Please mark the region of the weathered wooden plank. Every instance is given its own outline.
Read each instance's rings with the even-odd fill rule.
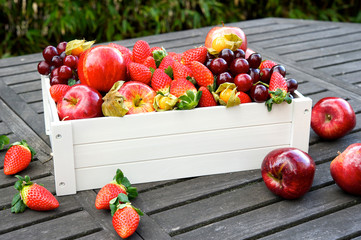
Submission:
[[[204,199],[181,206],[177,207],[152,215],[152,217],[157,222],[168,232],[172,235],[178,232],[182,232],[188,229],[208,224],[245,212],[280,201],[281,199],[272,194],[265,186],[263,181],[247,185],[247,186]],[[332,179],[329,170],[329,162],[318,165],[316,168],[315,179],[312,188],[318,188],[324,185],[328,185],[332,183]],[[235,202],[234,199],[238,199]]]
[[[34,70],[33,72],[21,73],[15,75],[7,76],[2,77],[2,79],[7,85],[11,85],[16,84],[30,82],[37,80],[41,81],[40,80],[40,76],[38,72]]]
[[[204,226],[174,237],[174,239],[235,239],[262,236],[266,234],[299,222],[304,222],[338,210],[350,204],[355,203],[355,197],[344,193],[335,185],[331,185],[308,193],[300,199],[291,201],[283,201],[239,215]]]
[[[284,239],[290,239],[290,235],[294,239],[326,239],[330,240],[335,239],[349,239],[353,236],[359,236],[361,233],[359,224],[361,220],[361,204],[343,209],[339,211],[311,221],[296,226],[277,233],[270,236],[267,236],[260,239],[266,239],[268,240],[275,239],[279,240]],[[359,198],[355,197],[355,201],[359,202]]]
[[[42,101],[42,90],[40,90],[42,89],[38,90],[27,92],[21,93],[18,95],[24,99],[26,103],[31,103],[39,101]]]
[[[1,234],[13,231],[21,228],[25,228],[29,226],[47,221],[56,217],[57,216],[70,214],[76,212],[81,211],[81,207],[77,201],[71,196],[64,197],[58,198],[59,203],[59,207],[57,209],[50,211],[41,212],[28,209],[21,214],[17,214],[11,213],[10,209],[7,209],[0,211],[0,237],[2,240]]]
[[[43,103],[44,102],[41,101],[37,102],[29,103],[29,106],[35,111],[39,114],[45,113],[44,112]]]
[[[87,235],[84,236],[79,238],[75,238],[78,240],[101,240],[118,239],[119,237],[120,236],[115,236],[115,237],[111,235],[106,231],[103,230],[101,231]],[[141,240],[141,238],[137,236],[138,237],[131,236],[133,237],[127,238],[130,239],[137,239]],[[135,233],[134,235],[136,235]]]
[[[264,29],[258,27],[259,31],[257,34],[256,30],[254,33],[250,34],[248,33],[248,29],[243,30],[246,32],[247,39],[250,43],[267,42],[263,44],[267,44],[269,40],[270,41],[277,39],[281,40],[282,39],[286,37],[297,37],[301,34],[308,34],[317,33],[338,28],[337,26],[333,26],[322,24],[315,24],[310,27],[310,24],[301,25],[297,24],[293,24],[293,28],[283,29],[281,31],[275,30],[266,34],[263,33]],[[269,26],[265,26],[266,28]],[[279,24],[276,25],[279,26]]]
[[[349,63],[349,62],[337,64],[329,66],[322,67],[316,68],[314,69],[317,69],[331,75],[332,76],[338,76],[346,74],[352,72],[359,71],[360,69],[361,64],[361,60],[360,58],[352,62],[352,64]]]
[[[24,139],[28,141],[31,139],[31,144],[37,152],[37,158],[43,162],[46,161],[50,158],[51,148],[45,143],[50,141],[44,130],[44,118],[36,113],[28,106],[23,102],[19,102],[19,107],[24,108],[24,112],[19,109],[19,113],[23,119],[20,119],[18,115],[13,112],[13,109],[9,109],[9,108],[0,98],[0,111],[3,115],[1,117],[3,122],[7,123],[12,132]],[[26,124],[30,123],[30,127]],[[37,132],[35,134],[34,130]],[[1,80],[0,83],[1,86]]]
[[[38,80],[32,81],[31,81],[24,83],[13,85],[10,86],[10,88],[14,90],[17,94],[39,90],[41,90],[41,81],[37,79]]]
[[[336,78],[344,81],[350,83],[355,84],[359,84],[361,81],[360,77],[361,73],[361,69],[360,71],[353,72],[351,73],[347,73],[343,75],[337,76]]]
[[[346,63],[351,64],[349,63],[358,60],[360,60],[361,51],[361,47],[360,50],[357,50],[349,52],[348,51],[337,54],[322,56],[315,58],[303,61],[300,61],[304,64],[316,69],[328,66],[338,67],[334,65],[336,65],[343,64],[341,63]]]
[[[34,53],[36,54],[31,54],[14,57],[4,59],[0,59],[0,69],[6,67],[16,65],[25,64],[30,62],[31,63],[37,62],[43,60],[42,54],[40,53]]]
[[[206,176],[192,179],[158,189],[155,189],[151,191],[144,192],[141,194],[133,201],[135,205],[142,209],[144,212],[149,213],[166,208],[205,196],[214,193],[252,182],[258,180],[260,177],[260,172],[256,169],[251,171],[247,171],[225,174]],[[158,199],[155,201],[149,199],[151,199]]]
[[[297,90],[305,96],[309,96],[309,95],[321,92],[326,91],[326,89],[318,84],[313,82],[305,82],[303,83],[298,85],[298,86]]]
[[[0,209],[6,207],[6,208],[10,207],[13,196],[17,193],[13,186],[8,186],[10,187],[0,188]],[[48,176],[48,177],[37,179],[32,179],[32,181],[37,183],[40,184],[44,184],[42,185],[50,191],[50,192],[55,193],[54,178],[53,176]],[[14,181],[14,185],[15,183],[16,181]],[[16,180],[15,177],[13,178]]]
[[[274,51],[278,51],[281,53],[286,53],[290,50],[293,51],[298,50],[296,51],[304,50],[317,47],[322,47],[340,44],[343,43],[338,38],[342,39],[347,42],[349,42],[346,39],[352,38],[353,41],[356,41],[360,37],[361,29],[356,30],[351,28],[330,28],[330,29],[314,33],[307,33],[303,34],[302,31],[296,38],[295,36],[285,37],[284,41],[280,41],[279,39],[271,40],[267,40],[267,49],[271,49]],[[261,43],[256,44],[262,44]]]
[[[140,235],[142,239],[153,240],[170,240],[171,238],[164,230],[164,229],[157,224],[153,219],[146,214],[144,214],[141,218],[140,223],[136,231],[136,233]]]
[[[0,135],[7,135],[11,133],[11,131],[4,122],[0,121]]]
[[[68,239],[81,236],[87,235],[91,233],[100,231],[101,229],[99,225],[94,222],[88,213],[84,211],[80,211],[61,217],[37,224],[24,228],[19,229],[2,235],[1,239],[5,240],[9,239],[26,239],[30,240],[32,239],[36,240],[47,239]]]
[[[0,68],[0,77],[15,75],[22,73],[32,72],[37,69],[38,62],[31,62],[33,63],[28,63],[20,65],[15,65],[17,66],[12,65],[4,68]]]

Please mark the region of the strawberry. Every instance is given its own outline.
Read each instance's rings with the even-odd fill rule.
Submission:
[[[152,47],[150,50],[151,53],[150,56],[153,56],[153,52],[157,51],[161,51],[165,50],[161,47],[157,47],[156,45],[156,47]]]
[[[179,62],[174,62],[173,67],[173,75],[175,80],[178,79],[182,78],[193,77],[193,75],[191,69],[183,64]]]
[[[181,62],[181,61],[183,54],[182,53],[178,53],[170,52],[168,55],[172,56],[175,61],[180,62]]]
[[[239,95],[237,95],[240,100],[241,104],[246,103],[252,102],[251,98],[250,97],[247,93],[239,91],[238,94]]]
[[[121,238],[127,238],[133,234],[136,230],[139,224],[140,218],[143,214],[140,210],[132,206],[128,199],[126,195],[121,193],[115,198],[110,201],[112,219],[112,223],[115,230]]]
[[[52,85],[49,90],[52,98],[56,103],[60,101],[63,97],[66,92],[71,88],[71,86],[64,84],[55,84],[57,85]]]
[[[263,61],[262,61],[259,67],[259,69],[267,68],[271,69],[271,68],[276,65],[278,64],[270,60],[265,60]]]
[[[151,55],[154,59],[156,63],[156,65],[158,68],[164,58],[168,55],[167,51],[163,48],[157,48],[153,50],[152,49]]]
[[[134,45],[132,53],[133,57],[133,61],[137,63],[143,63],[146,59],[151,54],[151,50],[149,45],[146,41],[142,40],[138,40]]]
[[[217,104],[217,103],[214,98],[212,94],[206,87],[202,86],[198,90],[202,92],[202,95],[199,101],[198,107],[205,107],[216,106]]]
[[[101,188],[96,197],[95,203],[95,207],[98,209],[110,209],[109,202],[112,199],[116,197],[121,193],[128,195],[130,199],[132,199],[138,196],[138,193],[136,188],[135,187],[131,187],[131,185],[128,179],[124,176],[123,172],[119,169],[117,169],[116,174],[113,179],[113,181],[107,184]]]
[[[14,188],[19,191],[14,197],[11,204],[11,212],[15,213],[19,213],[25,211],[26,207],[27,207],[33,210],[40,211],[46,211],[54,209],[59,207],[59,203],[56,198],[52,194],[52,193],[42,186],[35,183],[31,182],[29,176],[21,177],[23,176],[15,175],[19,180],[15,183]]]
[[[170,65],[172,68],[174,61],[175,63],[175,61],[172,56],[168,55],[165,57],[164,57],[159,66],[159,69],[163,69],[163,70],[168,68]]]
[[[206,66],[201,63],[197,61],[194,61],[189,65],[192,72],[195,80],[199,86],[203,86],[206,87],[210,86],[212,87],[214,83],[214,77],[212,73]]]
[[[131,79],[132,80],[137,81],[147,84],[151,83],[150,82],[152,77],[152,73],[150,69],[142,64],[131,62],[128,67]]]
[[[22,142],[16,142],[12,144],[8,150],[5,155],[4,162],[4,174],[7,175],[12,175],[17,173],[27,168],[31,161],[33,156],[36,154],[35,150],[29,146],[25,140],[20,141]]]
[[[150,56],[144,61],[143,65],[149,68],[157,69],[155,60],[154,59],[152,56]]]
[[[195,87],[191,82],[184,78],[180,79],[178,79],[171,82],[170,90],[170,94],[174,95],[174,96],[178,97],[179,101],[176,108],[182,110],[195,108],[197,106],[202,94],[202,92],[198,91]]]
[[[292,101],[292,100],[290,96],[285,78],[278,72],[273,72],[275,73],[272,73],[269,85],[269,89],[270,99],[265,102],[269,112],[270,111],[272,110],[272,105],[273,103],[278,104],[283,103],[281,102],[286,101],[289,105]]]
[[[164,94],[169,93],[169,90],[172,80],[162,69],[159,68],[154,71],[153,76],[151,82],[151,87],[157,92],[159,91],[163,93]]]
[[[183,54],[181,62],[186,65],[187,65],[194,61],[199,61],[197,62],[204,63],[206,60],[207,52],[207,48],[203,46],[198,48],[190,49],[186,50]]]

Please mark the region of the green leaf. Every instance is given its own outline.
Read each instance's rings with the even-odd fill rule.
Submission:
[[[123,193],[120,193],[118,196],[119,203],[125,203],[129,202],[129,199],[127,195]]]
[[[127,189],[128,197],[129,199],[133,199],[137,197],[138,196],[138,192],[136,187],[130,187]]]
[[[11,212],[14,213],[19,213],[24,212],[27,206],[25,204],[22,200],[20,194],[21,193],[19,193],[15,195],[12,201],[11,206]]]
[[[4,146],[9,144],[9,138],[5,135],[0,135],[0,150],[4,148]]]
[[[127,188],[131,186],[131,184],[127,177],[123,177],[121,181],[122,185]]]
[[[76,84],[76,80],[74,79],[69,79],[68,81],[68,85],[71,86],[75,85]]]
[[[135,211],[141,216],[145,215],[144,214],[140,209],[133,206],[132,206]]]
[[[15,194],[12,200],[11,206],[14,206],[17,202],[21,200],[21,198],[20,193],[16,193],[18,194]]]
[[[115,205],[110,205],[111,215],[112,217],[114,215],[117,210],[117,206]]]
[[[172,79],[173,79],[173,68],[170,66],[169,66],[163,71]]]

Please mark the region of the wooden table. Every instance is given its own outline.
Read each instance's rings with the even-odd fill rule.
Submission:
[[[209,176],[137,185],[140,195],[133,203],[145,212],[137,232],[129,239],[260,239],[361,239],[361,198],[344,193],[334,183],[329,172],[330,161],[350,144],[361,141],[361,45],[361,25],[357,24],[268,18],[230,24],[242,28],[247,35],[250,48],[261,53],[264,59],[271,59],[286,66],[288,76],[299,80],[299,91],[313,99],[313,104],[323,97],[330,96],[342,97],[348,100],[357,114],[357,125],[352,132],[339,140],[326,142],[317,137],[311,129],[309,151],[317,165],[315,179],[310,192],[300,199],[291,201],[283,200],[275,196],[265,187],[259,170]],[[26,139],[38,152],[37,157],[21,175],[29,174],[36,182],[43,184],[55,194],[51,149],[48,137],[45,134],[40,79],[36,66],[43,56],[39,53],[0,60],[0,134],[7,134],[12,141]],[[60,206],[56,211],[40,212],[29,210],[17,215],[10,213],[10,205],[12,197],[15,193],[13,186],[15,178],[0,173],[0,239],[117,239],[118,237],[113,229],[109,212],[95,209],[94,202],[97,191],[93,190],[79,192],[75,195],[59,197]],[[204,44],[205,35],[211,27],[144,37],[153,46],[164,46],[168,51],[182,52],[187,49]],[[131,48],[137,39],[130,39],[118,43]],[[0,167],[2,172],[5,149],[0,154]]]

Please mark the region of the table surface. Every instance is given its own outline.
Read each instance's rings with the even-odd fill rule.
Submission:
[[[129,239],[308,239],[361,239],[361,198],[344,193],[335,184],[331,177],[329,170],[330,161],[349,145],[361,140],[361,113],[361,24],[270,18],[233,23],[229,25],[241,27],[247,35],[249,47],[262,54],[263,59],[270,59],[282,64],[287,68],[287,77],[295,78],[299,83],[299,91],[312,99],[314,104],[323,97],[334,96],[345,98],[354,108],[357,118],[357,125],[351,133],[336,141],[322,141],[311,129],[310,136],[309,153],[317,164],[313,185],[309,193],[297,200],[284,200],[272,194],[266,187],[261,178],[260,170],[256,170],[167,181],[137,185],[140,196],[132,202],[135,206],[141,208],[145,213],[136,232]],[[39,53],[0,60],[0,134],[6,134],[12,142],[25,138],[37,151],[36,159],[20,175],[28,175],[55,193],[53,166],[49,139],[45,133],[40,78],[36,66],[43,56]],[[27,210],[21,214],[11,214],[10,207],[12,196],[16,193],[13,187],[16,178],[0,173],[0,239],[119,239],[112,226],[111,217],[108,211],[95,210],[94,203],[97,190],[80,191],[75,195],[59,197],[60,207],[54,211],[42,212]],[[210,27],[151,36],[140,38],[149,42],[151,46],[163,46],[169,51],[182,52],[187,49],[204,44],[205,37]],[[137,39],[129,39],[117,43],[131,48]],[[5,150],[0,150],[0,169],[2,172]]]

